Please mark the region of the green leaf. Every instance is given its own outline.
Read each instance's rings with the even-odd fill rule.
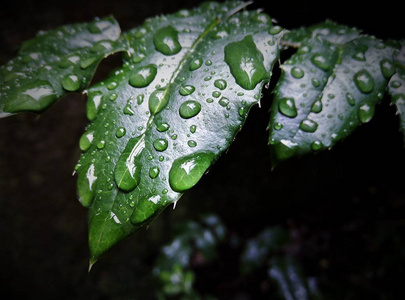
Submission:
[[[388,92],[392,98],[392,103],[396,106],[397,112],[400,118],[400,128],[402,132],[405,143],[405,42],[402,42],[402,46],[400,50],[395,56],[394,60],[396,67],[396,72],[391,78],[388,87]],[[388,64],[387,68],[391,69],[392,65]]]
[[[262,85],[269,80],[271,71],[279,53],[278,44],[283,31],[280,27],[272,27],[270,17],[259,12],[238,12],[247,5],[242,2],[228,2],[223,4],[207,3],[191,11],[184,10],[172,15],[149,19],[140,27],[125,34],[132,48],[124,59],[124,64],[108,79],[89,89],[88,109],[93,109],[92,120],[83,136],[91,136],[91,143],[85,143],[84,152],[76,169],[79,174],[78,183],[78,194],[83,204],[89,207],[89,241],[92,263],[111,247],[149,223],[168,205],[177,202],[183,192],[194,186],[217,158],[227,149],[244,123],[249,109],[259,101]]]
[[[276,164],[289,158],[321,150],[330,148],[337,142],[346,137],[360,124],[369,122],[373,117],[375,106],[383,96],[392,72],[385,70],[384,66],[393,64],[392,57],[395,48],[387,45],[374,37],[364,36],[355,39],[349,38],[340,38],[344,43],[332,43],[318,35],[314,38],[303,39],[297,52],[281,66],[282,72],[280,79],[274,91],[275,95],[269,124],[272,161]]]
[[[57,29],[39,33],[35,38],[25,42],[16,57],[0,68],[0,117],[6,116],[15,113],[27,111],[34,112],[42,112],[58,99],[69,92],[78,92],[87,88],[100,61],[107,56],[115,52],[125,50],[125,41],[119,39],[120,35],[120,28],[115,19],[111,17],[97,19],[90,23],[83,23],[63,26]]]

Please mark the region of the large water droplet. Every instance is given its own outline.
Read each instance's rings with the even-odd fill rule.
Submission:
[[[157,69],[156,65],[152,64],[144,66],[138,68],[134,70],[129,79],[129,84],[134,87],[139,88],[145,87],[149,85],[153,80],[155,77],[157,73]]]
[[[96,92],[92,92],[90,94],[89,92],[88,99],[86,106],[86,112],[87,118],[91,121],[95,119],[98,113],[100,106],[100,105],[102,98],[102,93],[97,91]]]
[[[29,86],[26,90],[22,92],[17,94],[15,98],[12,99],[12,101],[7,102],[4,107],[4,111],[14,113],[25,111],[41,112],[43,110],[53,103],[58,97],[58,96],[50,84],[46,81],[40,81]]]
[[[303,131],[308,132],[315,132],[318,127],[318,125],[315,121],[308,119],[306,119],[302,121],[299,128]]]
[[[177,29],[175,29],[171,26],[167,26],[156,31],[153,41],[157,51],[158,51],[166,55],[173,55],[179,52],[182,48],[179,42]]]
[[[122,190],[128,192],[132,190],[139,184],[140,180],[141,166],[139,162],[143,150],[145,146],[144,136],[140,136],[135,138],[131,138],[128,142],[117,163],[114,175],[118,187]]]
[[[199,102],[192,100],[188,100],[190,101],[186,101],[180,106],[179,111],[181,117],[186,119],[191,118],[197,115],[201,110],[201,106]]]
[[[62,80],[62,86],[65,90],[73,92],[79,90],[81,86],[81,84],[78,76],[73,74],[65,76]]]
[[[168,147],[168,141],[165,139],[156,139],[153,143],[153,145],[156,150],[161,152],[166,150]]]
[[[221,79],[218,79],[214,81],[214,86],[221,90],[222,90],[226,89],[227,85],[227,82],[225,80]]]
[[[322,70],[324,71],[328,71],[329,70],[331,66],[329,61],[324,55],[320,54],[314,54],[311,58],[311,62],[316,66]]]
[[[295,105],[295,101],[294,98],[289,98],[285,97],[281,99],[280,100],[278,106],[280,112],[286,116],[291,117],[296,117],[298,113]]]
[[[88,132],[85,132],[81,137],[79,141],[79,146],[82,151],[87,151],[91,146],[94,139],[94,132],[92,131]]]
[[[85,172],[83,171],[80,172],[78,177],[77,184],[77,188],[78,198],[81,203],[84,207],[88,207],[92,204],[95,194],[95,189],[94,185],[97,179],[97,177],[95,174],[95,167],[93,163]]]
[[[251,35],[247,35],[243,40],[228,44],[225,48],[225,61],[230,68],[230,70],[236,81],[236,83],[245,89],[250,90],[254,89],[259,82],[269,78],[269,74],[266,70],[263,64],[264,60],[263,55],[256,46]]]
[[[366,123],[370,121],[374,115],[375,110],[374,106],[371,106],[367,104],[365,104],[359,107],[359,109],[358,114],[359,118],[362,123]]]
[[[363,69],[363,70],[358,71],[354,76],[354,81],[357,87],[361,92],[366,93],[370,93],[374,88],[374,80],[373,78],[368,71]]]
[[[169,93],[167,89],[159,89],[157,90],[156,90],[150,95],[148,105],[149,103],[149,109],[153,116],[154,115],[161,111],[167,104],[169,100]]]
[[[201,178],[212,163],[216,154],[209,152],[201,152],[180,158],[175,160],[169,172],[169,182],[172,189],[177,192],[183,192],[189,189],[195,185]]]

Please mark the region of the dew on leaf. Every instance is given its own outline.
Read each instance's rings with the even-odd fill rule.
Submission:
[[[172,189],[177,192],[183,192],[189,189],[195,185],[201,178],[212,163],[214,159],[215,154],[211,152],[200,152],[179,158],[174,161],[172,166],[169,172],[169,183]]]
[[[293,77],[297,79],[303,78],[305,73],[304,72],[301,68],[297,67],[293,67],[290,72]]]
[[[191,85],[184,85],[180,88],[179,92],[182,96],[186,96],[191,94],[195,91],[195,87]]]
[[[202,66],[203,62],[202,58],[197,58],[195,59],[190,63],[189,70],[192,71],[196,70]]]
[[[156,124],[156,127],[157,131],[162,132],[163,132],[167,131],[170,127],[170,125],[169,124],[164,122],[159,122],[161,123]]]
[[[129,79],[129,84],[134,87],[139,88],[145,87],[149,85],[153,80],[155,77],[157,73],[157,69],[156,65],[152,64],[150,64],[145,66],[139,67],[132,72],[131,75]]]
[[[156,166],[154,166],[150,168],[149,173],[150,178],[154,179],[155,178],[159,175],[160,171],[160,169]]]
[[[169,94],[166,89],[158,89],[153,92],[150,96],[148,101],[149,107],[150,112],[154,115],[161,111],[167,104],[169,100]]]
[[[79,141],[79,146],[82,151],[86,151],[91,147],[94,137],[94,132],[92,131],[88,132],[85,132],[81,137]]]
[[[308,132],[312,132],[311,133],[316,131],[318,127],[318,125],[315,121],[308,119],[306,119],[302,121],[299,127],[302,131]]]
[[[355,100],[351,94],[350,93],[346,93],[346,99],[348,103],[350,106],[354,106],[356,101]]]
[[[278,106],[280,112],[286,116],[291,117],[296,117],[298,113],[295,105],[295,101],[294,98],[289,98],[285,97],[281,99],[280,100]]]
[[[320,141],[315,141],[311,144],[311,148],[313,151],[317,151],[322,149],[323,145]]]
[[[225,48],[225,61],[229,66],[231,73],[234,77],[238,85],[247,90],[253,90],[259,82],[269,78],[269,75],[264,66],[264,59],[263,55],[256,46],[251,35],[247,35],[243,40],[228,44]]]
[[[156,139],[153,143],[153,145],[156,150],[161,152],[166,150],[168,147],[168,141],[165,139]]]
[[[88,207],[92,204],[95,194],[95,189],[94,185],[97,179],[97,177],[95,174],[95,168],[94,164],[91,164],[87,170],[85,172],[83,171],[80,172],[78,178],[77,182],[77,186],[78,198],[80,202],[84,207]]]
[[[192,140],[189,140],[187,144],[188,144],[188,146],[193,148],[194,147],[198,146],[197,145],[196,141]]]
[[[79,90],[79,89],[81,85],[80,81],[77,75],[72,74],[70,75],[66,75],[62,80],[62,86],[65,90],[73,92]]]
[[[311,108],[311,112],[316,113],[318,113],[322,111],[323,106],[321,100],[318,100],[314,102]]]
[[[227,82],[225,80],[221,79],[218,79],[214,81],[214,86],[221,90],[222,90],[226,89],[227,85]]]
[[[87,118],[91,121],[95,119],[98,113],[100,105],[102,99],[102,95],[101,92],[93,92],[95,93],[90,93],[88,99],[86,106],[86,112]]]
[[[380,66],[383,76],[387,79],[388,79],[395,73],[396,69],[395,65],[388,59],[384,59],[380,61]]]
[[[358,71],[354,76],[354,81],[358,89],[363,93],[370,93],[374,88],[374,80],[373,78],[368,71],[363,69],[363,70]]]
[[[192,100],[190,100],[183,103],[182,103],[179,109],[179,113],[182,118],[186,119],[191,118],[197,115],[201,110],[201,106],[199,102]]]
[[[126,133],[126,129],[123,127],[119,127],[116,131],[115,135],[116,135],[117,138],[119,138],[123,137]]]
[[[129,139],[125,148],[118,160],[114,173],[115,182],[120,189],[126,192],[128,192],[132,190],[139,184],[140,180],[141,166],[139,162],[142,152],[145,147],[145,143],[143,135],[138,137]]]
[[[358,116],[360,120],[362,123],[366,123],[370,121],[374,115],[375,108],[374,107],[367,104],[365,104],[359,107]]]
[[[331,66],[329,61],[324,55],[320,54],[314,54],[311,58],[311,62],[317,67],[324,71],[328,71],[329,70]]]
[[[154,36],[153,41],[157,51],[161,52],[162,54],[169,55],[173,55],[179,53],[182,48],[179,42],[177,30],[171,26],[166,26],[168,27],[161,28],[157,30]]]

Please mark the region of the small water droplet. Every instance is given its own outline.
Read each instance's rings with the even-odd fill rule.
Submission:
[[[367,104],[365,104],[359,107],[359,109],[358,114],[359,118],[362,123],[366,123],[370,121],[374,115],[375,108],[374,107]]]
[[[215,154],[210,152],[200,152],[194,154],[188,155],[175,160],[169,172],[169,183],[172,189],[177,192],[183,192],[189,189],[195,185],[201,178],[212,163],[215,157]]]
[[[346,93],[346,99],[348,103],[350,106],[354,106],[356,101],[355,100],[351,94],[350,93]]]
[[[318,113],[322,111],[323,106],[321,100],[318,100],[314,102],[311,108],[311,112],[316,113]]]
[[[116,82],[112,82],[108,84],[107,87],[108,90],[113,90],[117,88],[118,84]]]
[[[69,74],[71,75],[66,75],[62,80],[62,86],[65,90],[73,92],[79,90],[81,86],[81,84],[78,76],[73,74]]]
[[[101,150],[102,149],[105,147],[106,142],[103,140],[99,141],[97,144],[97,148]]]
[[[130,78],[129,79],[129,84],[134,87],[139,88],[145,87],[149,85],[153,80],[156,76],[157,72],[157,68],[155,64],[150,64],[148,65],[136,68],[131,74]]]
[[[150,178],[154,179],[159,175],[160,171],[160,169],[156,166],[154,166],[150,168],[149,173]]]
[[[320,81],[318,79],[314,78],[312,78],[311,82],[314,87],[319,87],[320,85]]]
[[[180,88],[179,92],[182,96],[186,96],[191,94],[195,91],[195,87],[191,85],[184,85]]]
[[[86,106],[86,112],[87,118],[91,121],[95,119],[98,113],[100,106],[100,105],[102,98],[102,93],[97,91],[96,92],[92,92],[90,94],[89,92],[88,99]]]
[[[294,98],[289,98],[285,97],[281,99],[280,100],[278,106],[280,112],[286,116],[291,117],[296,117],[298,113],[295,105],[295,101]]]
[[[394,64],[388,59],[384,59],[380,61],[380,66],[383,76],[387,79],[388,79],[396,72],[396,68]]]
[[[274,129],[277,131],[281,130],[283,128],[283,124],[277,122],[277,123],[274,124]]]
[[[177,30],[171,26],[166,26],[168,27],[161,28],[157,30],[154,36],[153,41],[157,51],[161,52],[163,54],[168,55],[172,55],[176,54],[181,51],[182,48],[180,42],[179,44],[178,34]]]
[[[190,63],[189,70],[192,71],[196,70],[200,68],[202,66],[203,62],[202,58],[197,58],[195,59]]]
[[[297,79],[303,78],[305,73],[304,72],[301,68],[297,67],[293,67],[290,72],[293,77]]]
[[[186,119],[191,118],[197,115],[201,110],[201,106],[199,102],[192,100],[188,100],[190,101],[186,101],[180,106],[179,111],[181,117]]]
[[[370,93],[374,88],[374,80],[373,78],[368,71],[363,69],[363,70],[358,71],[354,76],[354,81],[358,89],[363,93]]]
[[[119,138],[123,137],[126,133],[126,131],[124,127],[120,127],[116,130],[116,133],[115,134],[117,138]]]
[[[156,139],[153,143],[153,145],[156,150],[160,152],[165,151],[168,147],[168,141],[165,139]]]
[[[92,131],[88,131],[90,132],[85,132],[81,137],[79,141],[79,146],[82,151],[87,151],[91,146],[94,139],[94,132]]]
[[[193,140],[189,140],[187,144],[188,144],[189,147],[196,147],[197,145],[197,143]]]
[[[171,126],[167,123],[163,122],[159,123],[157,123],[156,126],[157,131],[162,132],[163,132],[167,131],[170,127]]]
[[[217,102],[223,107],[227,107],[230,102],[228,98],[224,97],[220,97],[222,98]]]
[[[191,125],[190,127],[190,131],[191,133],[195,133],[197,128],[197,126],[195,125]]]
[[[319,141],[315,141],[311,144],[311,148],[313,151],[317,151],[322,149],[323,148],[323,144]]]

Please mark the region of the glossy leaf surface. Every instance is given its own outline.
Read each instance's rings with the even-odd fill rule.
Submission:
[[[120,39],[120,28],[115,19],[111,17],[97,19],[92,22],[62,26],[57,29],[39,33],[35,38],[25,42],[16,57],[0,68],[0,117],[15,113],[27,111],[40,113],[65,94],[71,92],[79,92],[87,88],[100,61],[107,56],[115,52],[124,50],[126,47],[124,42]]]
[[[280,79],[274,91],[275,95],[269,124],[272,159],[275,164],[294,156],[298,156],[317,151],[330,148],[337,142],[346,137],[360,124],[369,122],[373,117],[375,106],[383,96],[389,79],[393,74],[393,65],[392,56],[395,49],[383,43],[374,37],[364,36],[356,37],[356,33],[346,30],[351,33],[346,37],[332,34],[326,38],[319,34],[306,39],[300,36],[296,44],[300,46],[298,51],[281,66],[282,72]],[[328,25],[324,31],[317,26],[316,30],[320,32],[329,32]],[[289,43],[293,42],[294,35],[290,35]]]
[[[240,11],[247,5],[242,2],[228,2],[223,4],[209,3],[189,11],[184,10],[172,15],[149,19],[140,27],[125,34],[125,38],[130,41],[131,49],[122,66],[108,79],[90,88],[87,114],[92,121],[83,136],[84,144],[82,156],[77,167],[78,177],[78,192],[81,202],[90,209],[89,214],[90,229],[89,238],[92,262],[114,245],[149,223],[168,205],[177,201],[185,191],[194,186],[221,154],[228,148],[243,124],[250,108],[259,101],[263,84],[269,81],[272,68],[279,55],[278,45],[283,29],[272,26],[270,17],[259,12]]]

